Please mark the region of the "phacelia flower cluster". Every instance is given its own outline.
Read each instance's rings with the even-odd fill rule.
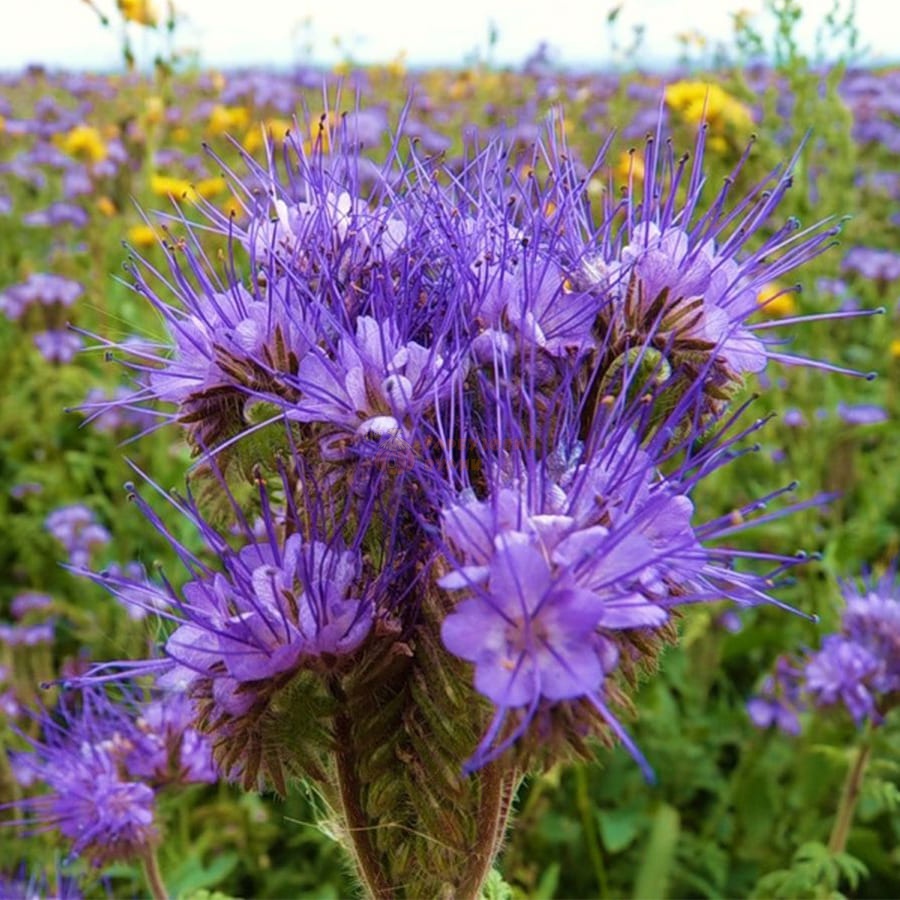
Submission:
[[[117,861],[132,862],[143,859],[161,838],[156,815],[156,796],[161,787],[216,781],[209,743],[192,727],[193,714],[188,699],[175,695],[141,703],[132,698],[118,703],[100,689],[65,694],[58,708],[34,715],[41,735],[38,739],[22,735],[31,748],[11,754],[13,773],[19,783],[30,792],[44,786],[45,793],[33,793],[15,806],[27,813],[22,823],[35,830],[55,830],[69,842],[71,857],[83,857],[98,867]]]
[[[878,726],[900,695],[900,581],[895,565],[880,578],[869,576],[842,584],[845,603],[839,631],[825,636],[819,649],[796,659],[783,658],[778,662],[775,674],[765,681],[760,695],[751,699],[747,707],[751,718],[759,728],[774,725],[791,734],[800,733],[798,713],[808,710],[843,707],[858,727],[867,721]]]
[[[776,221],[777,206],[791,184],[790,166],[740,198],[729,195],[746,155],[718,195],[704,198],[702,128],[693,163],[677,158],[659,133],[647,140],[643,183],[595,205],[582,167],[550,129],[522,159],[499,141],[451,163],[407,148],[398,137],[381,167],[362,158],[349,123],[323,121],[312,150],[288,136],[280,163],[271,148],[265,165],[246,157],[247,176],[229,175],[240,214],[230,218],[200,199],[201,229],[179,214],[168,217],[167,274],[136,258],[130,265],[135,290],[146,297],[170,330],[165,345],[100,343],[118,354],[137,380],[133,394],[109,402],[132,410],[146,406],[182,428],[198,459],[187,501],[172,497],[172,513],[189,517],[217,562],[191,554],[140,497],[142,511],[171,542],[189,573],[184,589],[159,586],[174,628],[147,672],[191,698],[225,772],[251,786],[262,772],[280,788],[291,752],[298,771],[321,776],[321,739],[344,760],[365,750],[366,724],[396,747],[387,757],[412,760],[422,753],[419,716],[440,721],[431,706],[470,693],[466,711],[477,739],[447,765],[472,771],[497,762],[523,768],[579,745],[585,736],[624,740],[638,757],[617,718],[638,673],[652,669],[681,605],[725,599],[743,605],[772,602],[771,590],[797,557],[731,551],[719,540],[753,524],[754,513],[783,490],[709,522],[695,511],[692,493],[699,481],[740,454],[739,443],[763,423],[742,424],[737,389],[773,361],[828,365],[787,355],[766,331],[798,321],[759,316],[759,291],[827,248],[836,230]],[[283,738],[299,708],[325,722],[286,749]],[[211,265],[203,243],[209,235],[228,246],[220,266]],[[136,588],[127,577],[98,578],[116,594]],[[468,678],[451,689],[434,685],[461,666]]]

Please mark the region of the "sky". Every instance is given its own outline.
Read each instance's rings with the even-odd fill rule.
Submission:
[[[258,65],[289,67],[303,61],[327,66],[348,57],[357,62],[388,62],[405,52],[407,65],[462,64],[477,57],[502,66],[519,64],[544,40],[552,50],[551,59],[563,66],[605,68],[623,63],[621,48],[631,43],[634,25],[646,25],[639,58],[645,64],[660,65],[677,60],[680,48],[675,35],[692,29],[705,35],[712,43],[730,40],[733,13],[743,8],[758,15],[754,21],[771,32],[771,17],[760,14],[767,0],[453,0],[433,4],[404,0],[174,0],[182,18],[176,33],[176,46],[198,52],[200,63],[215,67]],[[121,34],[116,27],[103,29],[86,0],[0,0],[0,6],[15,4],[15,14],[4,16],[0,37],[0,69],[15,70],[31,62],[68,68],[113,69],[121,65]],[[856,0],[856,20],[871,62],[900,60],[900,5],[886,0]],[[799,31],[804,52],[814,52],[814,33],[835,0],[802,0],[804,14]],[[133,42],[139,59],[150,60],[160,46],[158,36],[132,25]],[[612,7],[621,6],[613,41],[605,20]],[[116,0],[93,0],[99,8],[112,12]],[[837,0],[845,11],[851,0]],[[492,26],[497,36],[492,45],[489,38]],[[153,0],[162,9],[167,0]]]

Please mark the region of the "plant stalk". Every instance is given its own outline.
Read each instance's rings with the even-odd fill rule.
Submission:
[[[168,900],[169,895],[162,877],[156,851],[154,847],[148,847],[142,857],[142,864],[143,870],[150,893],[154,900]]]
[[[857,749],[853,761],[846,775],[836,816],[828,843],[829,853],[838,854],[844,852],[858,801],[865,772],[871,753],[871,740],[868,729]]]

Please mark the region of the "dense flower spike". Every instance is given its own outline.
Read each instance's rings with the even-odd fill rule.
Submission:
[[[475,687],[500,710],[528,709],[513,734],[520,736],[541,707],[580,698],[601,706],[620,656],[641,656],[629,643],[636,635],[668,635],[672,606],[726,597],[744,604],[769,600],[769,576],[738,573],[727,549],[704,550],[703,543],[735,529],[730,519],[697,525],[689,494],[697,481],[733,456],[728,403],[745,376],[784,356],[760,335],[772,322],[754,323],[760,289],[826,248],[835,230],[770,224],[779,201],[790,185],[790,167],[732,203],[729,193],[747,155],[709,207],[702,211],[704,128],[691,167],[655,134],[646,144],[642,185],[595,211],[582,172],[552,128],[523,162],[500,144],[488,145],[453,169],[427,157],[401,158],[399,141],[380,170],[363,165],[350,123],[323,119],[311,148],[288,136],[281,167],[271,147],[265,167],[246,157],[250,178],[231,177],[241,215],[232,219],[198,198],[206,230],[229,241],[226,267],[211,267],[199,231],[177,214],[169,222],[187,236],[167,239],[170,276],[137,259],[131,275],[171,329],[173,347],[124,351],[142,386],[119,404],[170,403],[217,491],[234,481],[233,457],[242,476],[284,468],[275,496],[261,487],[267,537],[232,551],[193,505],[186,510],[224,561],[221,573],[188,561],[195,576],[175,602],[177,627],[165,649],[176,665],[165,681],[208,697],[209,709],[238,718],[270,700],[266,682],[287,683],[298,671],[355,654],[386,614],[375,569],[362,578],[374,531],[385,527],[427,567],[441,556],[439,583],[455,600],[442,628],[446,648],[475,664]],[[296,471],[298,456],[322,490],[360,490],[346,464],[358,461],[383,493],[358,499],[348,548],[329,529],[310,534]],[[416,605],[389,613],[414,633]],[[772,557],[777,572],[796,561]],[[398,463],[408,492],[397,492]],[[485,743],[475,761],[495,756]],[[518,567],[532,576],[516,583]]]
[[[763,686],[762,696],[751,699],[748,709],[755,724],[762,728],[774,724],[793,735],[799,731],[797,713],[808,708],[844,707],[858,726],[867,720],[879,725],[900,694],[900,586],[895,565],[878,580],[869,575],[857,582],[847,581],[842,584],[846,606],[842,614],[840,632],[825,636],[820,649],[794,661],[783,659],[779,661],[775,676],[767,679]]]
[[[29,789],[40,782],[50,790],[22,801],[31,827],[43,830],[54,828],[70,841],[72,856],[83,856],[99,867],[114,861],[133,862],[144,858],[160,838],[156,818],[156,791],[164,785],[216,781],[208,744],[191,726],[192,713],[183,698],[163,697],[144,706],[133,697],[120,704],[98,689],[87,689],[77,696],[65,695],[57,711],[43,711],[38,720],[43,737],[39,740],[27,737],[31,752],[13,753],[13,769],[18,782]]]

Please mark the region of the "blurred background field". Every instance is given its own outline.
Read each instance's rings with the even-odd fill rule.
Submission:
[[[872,65],[852,11],[839,5],[831,17],[804,18],[803,5],[773,0],[758,17],[735,16],[731,33],[710,41],[699,26],[678,38],[678,61],[651,71],[644,65],[640,36],[613,10],[601,18],[604,52],[573,67],[546,45],[515,65],[497,62],[504,33],[472,35],[473,52],[457,65],[412,66],[401,57],[361,65],[350,42],[329,69],[302,61],[278,71],[203,65],[203,54],[181,52],[178,13],[137,2],[86,16],[116,43],[116,72],[36,66],[0,76],[0,645],[1,740],[18,747],[13,728],[30,729],[27,708],[55,697],[38,684],[84,670],[87,661],[143,655],[162,627],[151,615],[141,618],[59,563],[87,561],[96,569],[165,566],[169,550],[126,499],[122,484],[134,476],[126,457],[166,488],[177,487],[191,457],[169,429],[134,437],[154,423],[145,411],[125,408],[92,418],[90,404],[127,386],[127,373],[92,334],[116,343],[165,338],[150,309],[130,287],[121,267],[131,252],[163,266],[160,238],[178,242],[177,219],[167,235],[154,211],[205,201],[228,213],[233,205],[223,165],[242,166],[232,141],[261,158],[264,129],[277,144],[289,130],[310,142],[346,114],[373,159],[383,156],[397,137],[452,160],[496,136],[526,152],[549,117],[565,130],[572,152],[588,165],[608,139],[607,159],[590,184],[598,196],[641,178],[644,141],[660,120],[678,153],[691,149],[705,117],[709,185],[716,189],[756,135],[738,190],[753,184],[802,148],[780,218],[843,221],[840,243],[804,268],[800,285],[773,285],[760,300],[760,319],[884,306],[885,315],[791,327],[790,351],[878,377],[831,376],[811,368],[771,368],[755,414],[774,417],[756,436],[758,448],[704,483],[697,505],[716,516],[797,479],[796,500],[831,491],[833,501],[769,522],[739,539],[757,551],[818,553],[778,595],[820,623],[770,607],[744,611],[699,609],[682,617],[680,645],[665,652],[661,673],[641,691],[630,729],[660,777],[650,788],[626,752],[598,750],[596,763],[551,771],[524,786],[493,897],[883,897],[900,895],[900,719],[895,709],[873,737],[872,758],[845,852],[825,851],[845,773],[860,735],[847,715],[810,714],[797,737],[754,727],[745,708],[781,655],[816,647],[841,616],[840,578],[887,568],[900,552],[900,309],[900,68]],[[169,890],[176,896],[339,897],[353,892],[339,846],[315,822],[317,800],[298,787],[287,802],[222,786],[199,786],[168,799],[161,863]],[[139,870],[120,865],[98,873],[66,855],[51,836],[26,840],[13,828],[0,829],[0,896],[22,896],[29,878],[40,894],[59,895],[74,872],[85,895],[140,896]],[[0,801],[14,801],[22,792],[7,763],[0,763]],[[810,24],[821,33],[822,59],[797,41]],[[210,240],[211,258],[227,248]]]

